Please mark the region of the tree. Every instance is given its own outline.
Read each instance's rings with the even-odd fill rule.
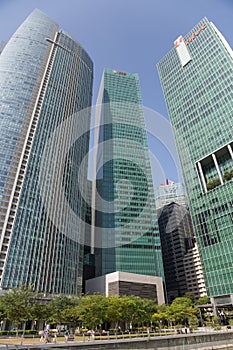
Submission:
[[[195,300],[195,295],[191,292],[186,292],[184,296],[185,298],[189,298],[192,302],[193,304]]]
[[[122,309],[121,316],[121,321],[125,322],[125,327],[129,328],[130,325],[132,327],[137,324],[142,324],[150,322],[152,313],[150,309],[150,307],[152,303],[150,300],[141,298],[138,296],[121,296],[119,302],[120,304]]]
[[[32,320],[36,321],[40,321],[41,320],[46,321],[48,317],[47,305],[41,302],[40,298],[36,303],[32,306],[31,311]]]
[[[196,299],[195,305],[209,305],[211,304],[210,297],[206,296],[204,296],[200,297],[197,301]]]
[[[136,307],[136,301],[129,297],[109,296],[108,299],[108,306],[106,312],[106,317],[108,322],[110,323],[114,323],[115,324],[115,328],[116,330],[119,326],[121,322],[127,322],[131,323],[133,318],[134,318]]]
[[[193,307],[193,303],[191,299],[188,297],[178,297],[173,301],[168,310],[168,314],[170,319],[177,324],[179,323],[184,324],[190,324],[190,322],[195,323],[193,322],[197,320],[196,313],[197,315],[197,310]]]
[[[115,328],[117,329],[119,325],[120,322],[124,321],[124,302],[122,298],[117,296],[109,296],[108,299],[108,306],[106,312],[106,317],[107,321],[111,323],[114,322],[115,324]]]
[[[170,307],[164,304],[157,307],[157,311],[152,315],[152,321],[156,326],[160,328],[163,323],[164,325],[166,321],[168,324],[169,318],[169,314],[168,312],[169,308]]]
[[[70,297],[65,295],[61,295],[56,297],[50,301],[48,303],[46,306],[47,320],[45,320],[49,323],[62,324],[67,321],[66,312],[70,309],[75,307],[77,303],[77,299],[73,297]]]
[[[25,329],[25,324],[27,320],[32,320],[34,315],[33,313],[35,304],[37,303],[38,293],[33,290],[33,285],[28,286],[24,285],[21,285],[20,288],[14,288],[4,293],[0,298],[0,307],[4,312],[7,318],[16,325],[17,329],[23,324],[23,329]]]
[[[102,295],[94,294],[96,295],[87,295],[82,298],[81,299],[79,303],[78,307],[76,310],[76,315],[80,322],[85,325],[92,329],[96,329],[97,326],[105,322],[106,320],[106,312],[108,304],[108,301],[106,297]]]
[[[196,299],[195,305],[198,310],[199,308],[199,313],[200,323],[202,324],[208,321],[211,311],[212,311],[210,297],[206,296],[202,296],[204,297],[200,297],[197,301]]]
[[[142,311],[139,310],[140,314],[140,316],[139,320],[141,320],[141,323],[148,325],[148,326],[151,325],[152,321],[152,315],[157,311],[158,307],[157,303],[153,300],[152,300],[145,298],[143,299],[141,299],[141,309]]]
[[[120,323],[124,322],[125,327],[129,328],[138,325],[150,325],[152,320],[152,315],[157,309],[156,303],[152,300],[140,298],[139,296],[120,296],[122,297],[114,296],[109,296],[108,299],[108,305],[106,315],[108,322],[116,324],[115,325],[116,330]]]

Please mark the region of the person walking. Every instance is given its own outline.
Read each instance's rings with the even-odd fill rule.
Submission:
[[[70,330],[66,329],[65,334],[65,342],[68,342],[69,336],[69,331]]]
[[[90,331],[92,330],[89,330],[87,331],[88,341],[90,341],[92,332]]]
[[[48,328],[45,333],[45,342],[48,343],[49,343],[50,338],[50,334]]]
[[[44,331],[40,331],[39,333],[40,337],[40,342],[43,343],[44,341]]]

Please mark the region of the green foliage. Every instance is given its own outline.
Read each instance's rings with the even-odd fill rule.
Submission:
[[[33,318],[33,320],[44,320],[44,322],[47,318],[47,305],[40,303],[40,297],[34,305],[32,305],[31,310]]]
[[[185,298],[189,298],[192,302],[193,304],[195,300],[195,297],[193,293],[191,292],[186,292],[184,296]]]
[[[185,297],[179,297],[173,300],[172,304],[170,305],[173,306],[181,307],[185,308],[193,305],[193,300],[188,296],[189,297],[183,296]]]
[[[199,328],[198,327],[198,324],[199,322],[197,317],[195,316],[191,317],[189,320],[189,324],[190,328],[195,329]]]
[[[176,298],[172,303],[169,308],[169,314],[171,321],[177,323],[184,322],[196,314],[197,310],[193,307],[193,303],[191,299],[188,297],[178,297],[180,298]]]
[[[152,315],[156,312],[158,305],[152,300],[144,299],[137,296],[125,296],[121,297],[113,296],[109,296],[108,299],[108,306],[106,310],[106,320],[109,322],[114,322],[116,329],[120,322],[126,322],[127,324],[131,323],[132,325],[141,324],[150,325],[152,320]]]
[[[144,299],[139,298],[140,301],[141,299],[141,312],[139,308],[139,312],[140,312],[137,322],[139,322],[145,324],[150,325],[152,321],[152,315],[157,311],[159,307],[155,302],[154,300]],[[134,321],[135,323],[135,320]]]
[[[115,323],[115,328],[117,328],[119,323],[122,321],[124,321],[124,301],[123,299],[118,297],[119,296],[111,296],[109,297],[108,298],[108,306],[106,312],[106,320],[109,322],[114,321]]]
[[[70,311],[76,306],[78,302],[78,298],[70,297],[65,295],[61,295],[56,297],[47,303],[45,311],[46,313],[46,318],[47,322],[52,323],[56,323],[61,324],[68,321],[69,317],[67,316],[70,315]]]
[[[219,178],[217,178],[210,180],[207,184],[207,190],[211,190],[220,185],[221,183]]]
[[[221,326],[219,318],[220,317],[214,316],[212,320],[213,323],[212,326],[214,330],[220,330],[221,328]]]
[[[22,287],[4,293],[0,298],[0,313],[2,318],[7,318],[18,327],[27,320],[43,320],[48,323],[57,324],[66,324],[73,327],[77,326],[89,329],[96,329],[99,325],[107,322],[113,324],[116,330],[120,324],[125,324],[128,328],[130,324],[134,330],[140,327],[147,327],[145,329],[153,323],[156,328],[176,326],[179,324],[184,325],[188,325],[195,329],[198,321],[197,316],[199,310],[194,307],[193,296],[189,293],[182,297],[175,299],[170,306],[164,305],[159,306],[152,300],[145,299],[135,296],[122,296],[124,297],[112,296],[107,297],[98,294],[94,295],[85,295],[72,297],[64,295],[54,297],[52,300],[46,303],[42,296],[33,290],[33,286],[20,286]],[[209,304],[209,297],[202,297],[196,303],[197,305],[204,304]],[[12,331],[12,335],[21,331]]]
[[[188,296],[176,298],[170,306],[163,305],[159,307],[156,313],[152,316],[152,320],[157,326],[163,324],[167,323],[169,326],[174,325],[176,326],[182,324],[189,324],[194,329],[197,325],[198,320],[197,317],[198,310],[195,309],[193,305],[193,301],[190,294]]]
[[[226,182],[232,179],[233,177],[233,170],[229,171],[227,171],[224,173],[223,178],[224,182]]]
[[[88,328],[95,329],[97,325],[104,323],[106,319],[106,309],[108,305],[108,301],[106,297],[101,295],[95,294],[97,295],[88,295],[84,296],[81,298],[79,303],[75,310],[77,318],[77,321],[87,326]]]
[[[168,311],[170,307],[164,304],[162,305],[157,307],[157,311],[152,316],[152,321],[156,326],[160,328],[160,325],[164,324],[166,320],[167,322],[169,317]]]
[[[3,336],[7,335],[8,336],[17,336],[17,335],[19,336],[24,334],[29,335],[38,335],[38,331],[36,330],[9,330],[11,331],[3,330],[5,331],[0,331],[0,337]]]
[[[197,301],[196,299],[195,305],[208,305],[212,302],[210,302],[210,297],[206,296],[202,296],[204,297],[200,297]]]
[[[221,325],[219,324],[214,324],[213,327],[214,330],[221,330]]]
[[[38,333],[38,331],[36,330],[25,330],[25,332],[24,333],[28,335],[37,335]]]
[[[36,303],[36,299],[38,298],[38,293],[33,290],[33,285],[27,286],[23,285],[19,288],[15,288],[4,293],[0,298],[0,308],[8,319],[13,322],[19,327],[22,322],[23,324],[26,320],[30,320],[34,319],[34,307]]]

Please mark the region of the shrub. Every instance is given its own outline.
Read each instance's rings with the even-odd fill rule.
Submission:
[[[214,324],[213,327],[214,330],[221,330],[221,325],[219,324]]]
[[[224,183],[225,182],[226,182],[232,179],[233,175],[233,170],[229,171],[226,171],[223,176]]]
[[[221,184],[220,179],[216,178],[211,180],[207,183],[207,190],[211,190],[220,185]]]
[[[38,334],[38,330],[25,330],[25,334],[32,335]]]
[[[24,330],[26,331],[20,330],[9,330],[11,331],[3,330],[5,331],[0,331],[0,336],[8,335],[15,336],[18,334],[20,337],[22,334],[29,335],[38,335],[38,330]]]
[[[0,331],[0,336],[8,335],[9,333],[9,331]]]

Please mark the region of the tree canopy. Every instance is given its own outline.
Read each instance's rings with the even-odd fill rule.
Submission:
[[[15,323],[18,328],[21,323],[25,323],[28,320],[32,320],[36,318],[35,310],[35,306],[39,297],[39,294],[33,290],[33,285],[27,286],[22,285],[20,288],[14,288],[4,293],[0,298],[0,308],[3,312],[7,319]]]
[[[49,301],[43,297],[43,295],[35,291],[32,284],[29,286],[23,286],[4,292],[0,297],[0,316],[2,320],[6,318],[18,327],[22,326],[28,320],[34,321],[41,320],[47,324],[60,325],[65,324],[71,327],[83,327],[91,329],[99,329],[103,325],[108,325],[116,329],[122,324],[127,329],[153,325],[159,328],[165,326],[188,325],[192,327],[196,327],[198,320],[197,316],[202,320],[204,316],[197,307],[199,305],[205,305],[210,303],[209,297],[203,297],[195,302],[191,294],[187,294],[183,297],[176,298],[171,305],[162,305],[158,306],[154,300],[144,299],[137,296],[112,296],[106,297],[100,294],[75,296],[59,295],[55,296]]]

